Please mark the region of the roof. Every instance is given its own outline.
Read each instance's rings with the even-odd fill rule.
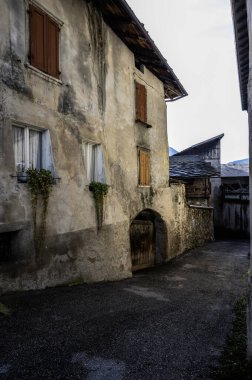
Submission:
[[[173,177],[180,178],[195,178],[204,177],[219,176],[218,171],[211,166],[211,164],[202,160],[196,155],[186,155],[184,156],[174,156],[170,157],[170,177],[175,178]]]
[[[242,168],[242,169],[235,167],[235,165],[222,164],[221,167],[221,177],[248,177],[249,175],[249,173],[248,168]]]
[[[248,32],[247,17],[246,0],[231,0],[233,20],[235,37],[236,47],[237,62],[238,66],[238,70],[240,89],[241,100],[242,106],[242,110],[247,110],[248,106],[247,91],[247,87],[249,71],[249,41]]]
[[[204,141],[191,146],[185,149],[180,152],[176,153],[175,156],[183,155],[190,151],[190,150],[194,150],[196,148],[201,148],[202,146],[210,144],[216,142],[220,140],[224,137],[224,133],[221,134]]]
[[[134,54],[138,61],[144,65],[158,78],[164,83],[165,98],[168,101],[173,101],[182,98],[188,94],[165,59],[149,35],[144,26],[138,19],[125,0],[91,0],[101,12],[105,21]]]

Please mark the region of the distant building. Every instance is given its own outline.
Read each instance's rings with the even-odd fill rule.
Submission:
[[[212,206],[214,209],[214,226],[216,234],[228,234],[249,237],[249,189],[248,166],[246,160],[242,160],[232,163],[221,165],[221,140],[225,134],[221,134],[212,138],[194,145],[170,157],[170,176],[172,180],[180,180],[184,182],[186,187],[186,197],[189,204],[199,204],[207,206]]]
[[[221,151],[220,142],[224,135],[225,134],[221,134],[214,137],[191,146],[176,154],[176,156],[181,156],[196,155],[202,160],[206,162],[208,162],[216,169],[219,174],[220,172],[220,167]]]
[[[206,206],[210,206],[209,202],[211,191],[211,185],[210,180],[211,176],[215,176],[219,174],[216,169],[209,162],[205,162],[200,156],[196,155],[185,155],[181,154],[182,152],[170,157],[170,176],[171,180],[176,181],[181,181],[185,184],[186,192],[186,198],[188,203],[190,204]]]
[[[221,156],[220,140],[223,138],[224,134],[219,135],[189,147],[180,152],[177,153],[170,158],[170,178],[184,181],[186,185],[186,191],[187,201],[191,204],[199,204],[207,206],[210,206],[211,186],[210,178],[214,176],[220,176],[220,154]]]

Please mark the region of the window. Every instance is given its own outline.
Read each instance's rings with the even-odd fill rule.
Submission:
[[[139,149],[138,153],[139,155],[139,185],[142,186],[150,186],[150,151],[145,149]]]
[[[139,122],[147,123],[147,92],[145,86],[137,82],[135,82],[135,99],[136,117],[136,121],[141,121]]]
[[[26,128],[15,126],[13,128],[13,135],[14,153],[16,169],[17,172],[22,172],[29,168],[34,168],[41,169],[41,159],[42,154],[41,147],[42,133],[39,131],[31,129],[27,127]]]
[[[50,135],[48,130],[44,131],[38,130],[34,128],[26,126],[18,126],[14,125],[12,129],[13,141],[14,154],[15,164],[17,174],[24,172],[29,168],[35,168],[39,169],[44,168],[52,171],[53,173],[54,170],[51,147]]]
[[[103,157],[102,146],[99,144],[97,144],[86,142],[83,145],[84,160],[86,171],[87,179],[89,183],[93,181],[105,183],[105,174],[103,161]]]
[[[30,4],[30,59],[31,65],[44,72],[56,78],[59,78],[59,25],[48,15],[42,10]]]

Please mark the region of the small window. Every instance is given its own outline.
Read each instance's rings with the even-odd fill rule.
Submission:
[[[139,185],[142,186],[150,186],[150,151],[145,149],[139,149],[138,153],[139,155]]]
[[[147,94],[146,87],[143,85],[137,82],[135,82],[135,99],[136,117],[136,121],[141,121],[139,122],[147,123]]]
[[[87,142],[86,141],[83,145],[84,162],[85,164],[87,179],[90,184],[92,181],[105,183],[105,173],[104,168],[103,157],[102,146],[99,144],[95,144]]]
[[[44,72],[56,78],[59,78],[59,25],[48,15],[42,10],[30,4],[30,59],[31,65]]]
[[[44,131],[39,130],[26,126],[13,126],[12,130],[15,165],[17,174],[23,173],[29,168],[35,168],[39,169],[44,168],[53,171],[53,164],[51,146],[50,136],[48,130]]]

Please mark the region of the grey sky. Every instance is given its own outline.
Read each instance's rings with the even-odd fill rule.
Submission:
[[[127,0],[132,9],[148,31],[150,35],[174,71],[189,94],[189,96],[173,103],[168,103],[168,131],[169,145],[178,150],[225,132],[222,142],[222,163],[248,157],[248,136],[247,113],[241,110],[232,21],[230,5],[230,0]]]

